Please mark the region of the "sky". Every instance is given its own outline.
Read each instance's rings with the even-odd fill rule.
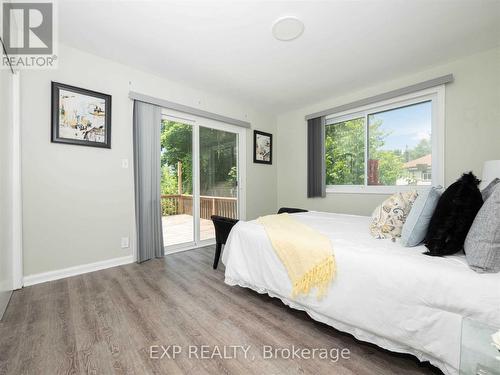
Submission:
[[[385,132],[390,130],[390,135],[385,138],[385,144],[381,149],[388,150],[392,150],[399,149],[404,151],[407,145],[409,149],[414,147],[419,143],[421,139],[430,139],[432,119],[432,103],[430,101],[413,105],[375,114],[369,116],[369,122],[378,120],[382,120],[381,130]]]

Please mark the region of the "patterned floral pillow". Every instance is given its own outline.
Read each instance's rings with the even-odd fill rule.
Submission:
[[[380,239],[390,238],[394,240],[396,238],[401,236],[402,228],[411,209],[414,202],[418,195],[417,191],[407,191],[409,192],[397,193],[391,196],[375,209],[372,215],[372,221],[370,225],[370,232],[373,237]]]

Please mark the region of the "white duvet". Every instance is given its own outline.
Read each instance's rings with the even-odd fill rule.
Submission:
[[[369,217],[313,212],[292,215],[298,220],[316,229],[331,239],[336,262],[337,272],[326,296],[319,302],[313,292],[310,296],[291,299],[291,284],[285,269],[274,251],[262,226],[255,221],[239,222],[232,230],[225,247],[222,260],[226,267],[225,282],[230,285],[238,285],[279,298],[286,304],[294,308],[306,311],[312,318],[354,335],[358,339],[374,343],[381,347],[398,352],[410,353],[422,360],[428,360],[447,374],[458,374],[460,351],[461,321],[463,317],[470,317],[500,327],[500,274],[478,274],[469,268],[463,255],[439,258],[422,255],[426,247],[404,248],[397,241],[373,239],[368,232]]]

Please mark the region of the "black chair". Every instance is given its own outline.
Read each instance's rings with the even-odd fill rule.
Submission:
[[[212,215],[211,218],[213,222],[215,230],[216,236],[216,248],[214,261],[213,265],[213,269],[217,269],[218,264],[222,248],[222,245],[225,245],[230,232],[232,228],[239,220],[215,215]]]
[[[308,210],[297,208],[296,208],[283,207],[278,210],[278,214],[287,213],[295,213],[308,212]]]

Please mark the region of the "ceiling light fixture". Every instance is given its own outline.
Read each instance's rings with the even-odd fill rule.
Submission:
[[[274,23],[272,29],[273,36],[278,40],[283,41],[290,41],[295,39],[302,35],[304,29],[304,25],[302,21],[296,17],[292,16],[288,16],[277,19]]]

